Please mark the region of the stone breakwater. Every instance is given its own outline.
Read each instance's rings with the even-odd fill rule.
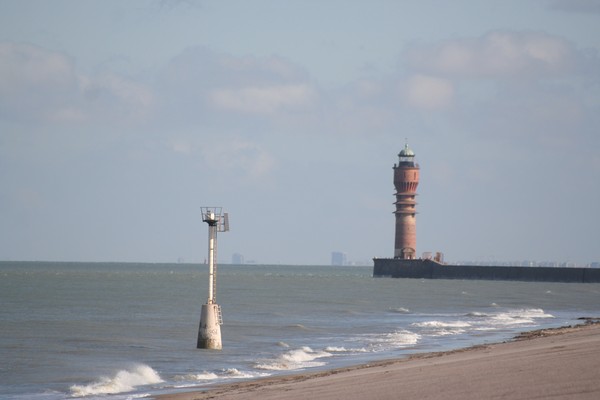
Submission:
[[[590,268],[568,268],[534,267],[498,266],[452,265],[443,264],[427,259],[408,260],[389,258],[374,258],[373,277],[382,277],[428,279],[461,279],[484,280],[493,280],[543,282],[588,283],[600,283],[600,269]]]

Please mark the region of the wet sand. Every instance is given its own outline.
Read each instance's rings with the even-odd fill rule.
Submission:
[[[569,327],[527,332],[508,342],[478,346],[447,352],[418,354],[408,358],[381,362],[321,372],[275,377],[217,386],[207,390],[157,396],[161,400],[192,400],[209,399],[232,400],[255,399],[268,400],[343,399],[347,400],[382,399],[422,400],[427,399],[463,400],[474,399],[600,399],[600,325],[596,319],[585,324]]]

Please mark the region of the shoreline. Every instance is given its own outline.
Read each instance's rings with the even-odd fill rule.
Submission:
[[[413,354],[403,358],[393,359],[317,372],[307,372],[217,385],[207,388],[190,388],[185,392],[177,392],[153,396],[157,400],[181,400],[224,399],[239,400],[259,398],[263,399],[296,400],[309,398],[328,399],[394,399],[401,395],[402,399],[469,399],[492,398],[522,399],[551,397],[555,399],[585,399],[600,398],[600,380],[597,372],[600,368],[600,318],[580,318],[581,324],[522,332],[509,341],[479,345],[449,351]]]

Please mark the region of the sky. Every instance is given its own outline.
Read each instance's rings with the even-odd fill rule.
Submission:
[[[394,256],[394,207],[393,166],[406,142],[415,153],[420,167],[417,225],[417,253],[442,251],[447,262],[503,260],[571,261],[581,266],[600,259],[600,0],[514,0],[229,1],[0,0],[0,260],[171,262],[200,262],[207,257],[207,225],[202,222],[200,206],[221,206],[229,214],[231,230],[218,236],[218,262],[231,262],[233,252],[242,254],[246,261],[269,264],[330,264],[332,251],[345,252],[350,262],[370,263],[373,257]]]

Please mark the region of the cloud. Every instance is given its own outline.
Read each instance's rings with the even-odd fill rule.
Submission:
[[[228,173],[232,173],[239,177],[255,180],[264,178],[271,172],[275,164],[275,158],[259,144],[243,139],[239,138],[210,143],[206,141],[201,148],[202,155],[209,168],[213,170]]]
[[[40,47],[26,44],[6,43],[0,43],[0,114],[0,118],[15,119],[40,118],[48,114],[59,112],[70,103],[77,92],[78,81],[76,72],[71,61],[63,54],[49,51]]]
[[[434,44],[413,45],[402,54],[405,68],[399,75],[400,89],[406,104],[414,108],[429,111],[452,110],[444,116],[444,130],[460,132],[471,140],[476,137],[486,141],[509,143],[517,139],[525,145],[556,149],[574,146],[579,142],[588,142],[598,121],[597,90],[600,79],[600,65],[597,53],[578,48],[563,38],[540,32],[493,31],[478,37],[447,40]]]
[[[495,31],[478,38],[469,38],[449,40],[434,45],[414,46],[407,51],[404,56],[409,69],[428,73],[439,76],[465,78],[504,78],[540,76],[554,76],[570,72],[573,68],[576,58],[576,51],[571,44],[564,39],[540,32],[523,32]]]
[[[452,82],[446,79],[419,74],[409,78],[406,83],[405,96],[408,104],[414,107],[424,109],[438,109],[446,107],[452,103],[454,95],[454,88]]]
[[[214,51],[202,46],[189,47],[171,60],[162,71],[160,80],[165,90],[173,90],[193,92],[202,94],[208,90],[226,86],[235,87],[241,87],[253,85],[259,85],[280,84],[305,81],[308,76],[304,70],[284,59],[276,56],[267,57],[235,56]]]
[[[246,113],[257,114],[271,114],[284,109],[295,109],[304,107],[310,105],[316,96],[315,90],[306,84],[289,84],[287,85],[275,85],[263,87],[258,87],[252,86],[233,89],[217,89],[211,93],[211,99],[214,105],[220,108]]]
[[[184,154],[185,155],[189,155],[192,153],[193,147],[190,141],[186,140],[178,139],[174,139],[170,144],[170,148],[176,153]]]
[[[110,72],[92,76],[87,75],[78,70],[74,62],[64,54],[28,44],[2,42],[0,48],[0,118],[25,122],[78,123],[87,121],[100,122],[125,122],[142,119],[149,115],[154,105],[154,96],[151,89],[142,84]]]
[[[91,109],[99,110],[101,114],[107,113],[128,120],[142,120],[149,116],[155,105],[155,96],[153,92],[149,87],[111,72],[106,72],[92,78],[82,78],[80,88],[83,96],[86,100],[86,106]]]
[[[13,89],[23,85],[34,85],[52,87],[61,86],[73,83],[75,76],[73,68],[70,61],[63,54],[52,52],[36,46],[24,44],[6,43],[0,43],[0,57],[3,61],[0,65],[0,88],[4,91]]]
[[[173,115],[181,115],[192,120],[218,118],[213,112],[224,112],[230,117],[237,114],[241,116],[272,116],[277,113],[291,112],[305,109],[318,100],[318,92],[308,79],[308,75],[303,69],[280,57],[238,57],[213,51],[201,46],[187,49],[172,60],[161,73],[160,82],[160,90],[169,112]]]

